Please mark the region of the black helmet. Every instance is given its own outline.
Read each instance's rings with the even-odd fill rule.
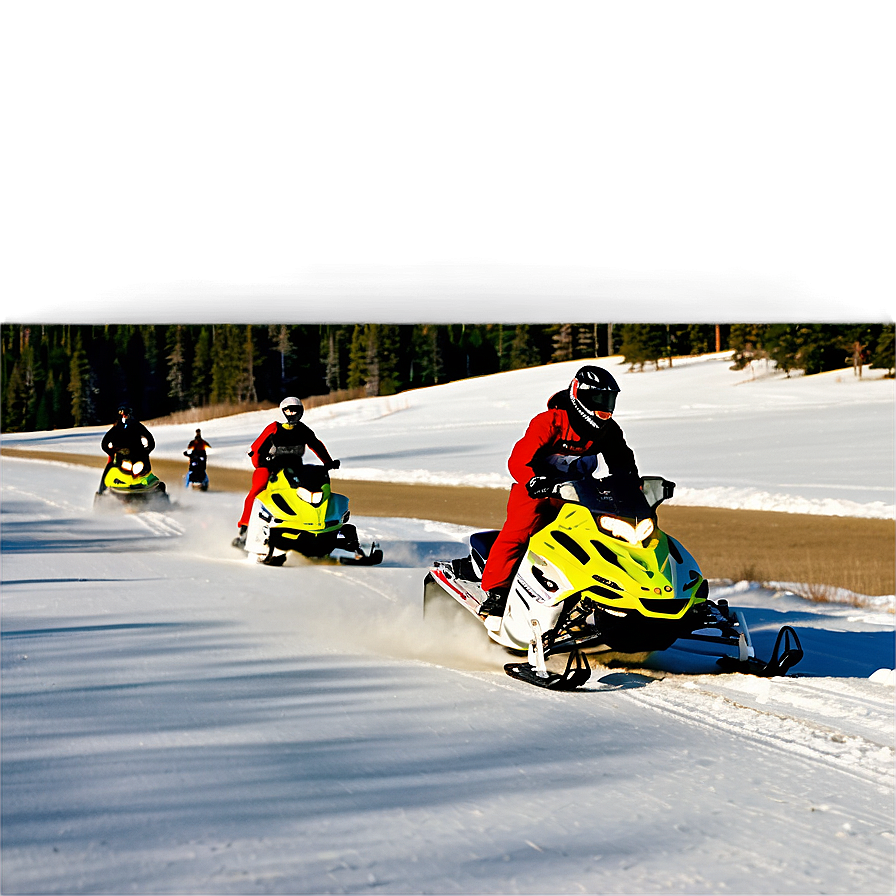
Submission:
[[[589,365],[581,368],[571,382],[568,394],[573,409],[583,421],[598,430],[613,414],[617,396],[620,391],[619,387],[612,375],[602,368]]]
[[[131,407],[127,403],[123,403],[118,406],[117,411],[118,416],[132,416],[133,412]]]

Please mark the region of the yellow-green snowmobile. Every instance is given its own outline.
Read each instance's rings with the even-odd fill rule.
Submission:
[[[131,509],[144,509],[164,507],[170,505],[170,499],[164,482],[153,474],[149,457],[133,458],[123,451],[115,454],[103,480],[105,490],[95,495],[94,506],[110,506],[109,502],[116,501]]]
[[[374,565],[382,562],[383,553],[373,541],[366,550],[360,544],[355,526],[349,522],[348,497],[332,491],[327,468],[321,464],[283,464],[272,470],[267,485],[256,497],[246,533],[232,542],[266,565],[281,566],[291,550],[310,558],[322,558],[333,554],[342,563]]]
[[[708,599],[709,586],[693,556],[679,542],[659,529],[655,508],[673,494],[675,484],[660,477],[645,477],[637,484],[587,477],[554,484],[551,495],[558,505],[557,517],[531,537],[514,576],[503,615],[480,616],[482,572],[497,531],[477,532],[470,537],[470,555],[455,560],[436,561],[425,578],[424,603],[449,595],[483,622],[490,638],[510,651],[527,654],[527,663],[508,663],[504,670],[511,676],[547,688],[566,689],[576,688],[590,678],[590,667],[582,652],[645,655],[670,648],[717,657],[720,668],[763,675],[782,675],[803,657],[796,633],[786,625],[779,634],[773,658],[767,663],[757,661],[743,613]],[[569,654],[565,672],[547,672],[545,660],[555,654]]]

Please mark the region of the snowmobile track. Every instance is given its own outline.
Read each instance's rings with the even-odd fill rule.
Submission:
[[[879,743],[858,734],[844,732],[808,718],[799,718],[790,714],[792,707],[776,693],[772,704],[765,710],[739,701],[737,691],[731,690],[724,694],[718,692],[711,677],[705,685],[693,677],[680,681],[669,678],[659,679],[645,688],[621,690],[619,696],[698,726],[732,734],[745,741],[750,740],[765,748],[775,748],[851,775],[867,782],[893,786],[894,768],[894,750],[891,744]],[[880,703],[890,705],[882,692]],[[823,687],[818,696],[823,698]]]

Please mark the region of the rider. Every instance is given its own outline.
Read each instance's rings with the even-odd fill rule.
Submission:
[[[602,368],[589,365],[579,369],[568,388],[555,394],[548,402],[548,410],[537,415],[531,420],[524,436],[514,446],[508,462],[508,468],[515,481],[511,488],[507,506],[507,518],[489,553],[482,577],[482,588],[487,595],[480,608],[480,615],[502,615],[516,567],[530,536],[549,521],[556,514],[558,503],[548,496],[553,486],[579,457],[587,459],[579,462],[592,470],[596,469],[596,455],[601,454],[614,478],[637,481],[639,476],[634,455],[626,443],[621,429],[612,416],[619,387],[611,374]]]
[[[189,442],[187,449],[183,453],[190,461],[190,466],[185,481],[187,489],[191,484],[191,472],[194,482],[207,486],[208,480],[206,472],[207,456],[206,449],[212,446],[201,436],[201,430],[197,429],[193,440]]]
[[[148,473],[149,455],[155,447],[155,441],[148,429],[133,416],[133,412],[128,404],[120,404],[117,410],[120,419],[106,433],[101,443],[102,450],[108,455],[108,461],[102,475],[100,484],[97,494],[101,494],[106,490],[105,477],[114,464],[116,454],[124,456],[133,462],[142,461]]]
[[[187,456],[195,451],[198,455],[206,455],[206,449],[212,446],[202,437],[200,429],[196,429],[194,439],[190,441],[184,454]]]
[[[280,404],[280,409],[286,422],[274,421],[267,426],[252,444],[249,454],[255,467],[250,488],[244,503],[243,511],[239,521],[239,536],[235,542],[243,545],[254,500],[267,484],[272,466],[284,458],[291,458],[294,465],[301,464],[306,445],[314,452],[328,470],[340,468],[340,461],[332,459],[327,449],[308,426],[300,421],[305,409],[298,397],[287,397]]]

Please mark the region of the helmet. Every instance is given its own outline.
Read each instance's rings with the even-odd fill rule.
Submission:
[[[125,403],[123,403],[118,406],[117,411],[118,416],[132,416],[133,412],[130,406]]]
[[[279,405],[281,411],[286,421],[286,424],[291,426],[296,424],[302,418],[304,411],[304,407],[300,399],[296,397],[286,397]]]
[[[581,368],[571,382],[568,394],[573,409],[583,421],[592,427],[599,430],[612,415],[615,407],[616,397],[620,390],[618,385],[612,375],[602,368],[588,365]]]

